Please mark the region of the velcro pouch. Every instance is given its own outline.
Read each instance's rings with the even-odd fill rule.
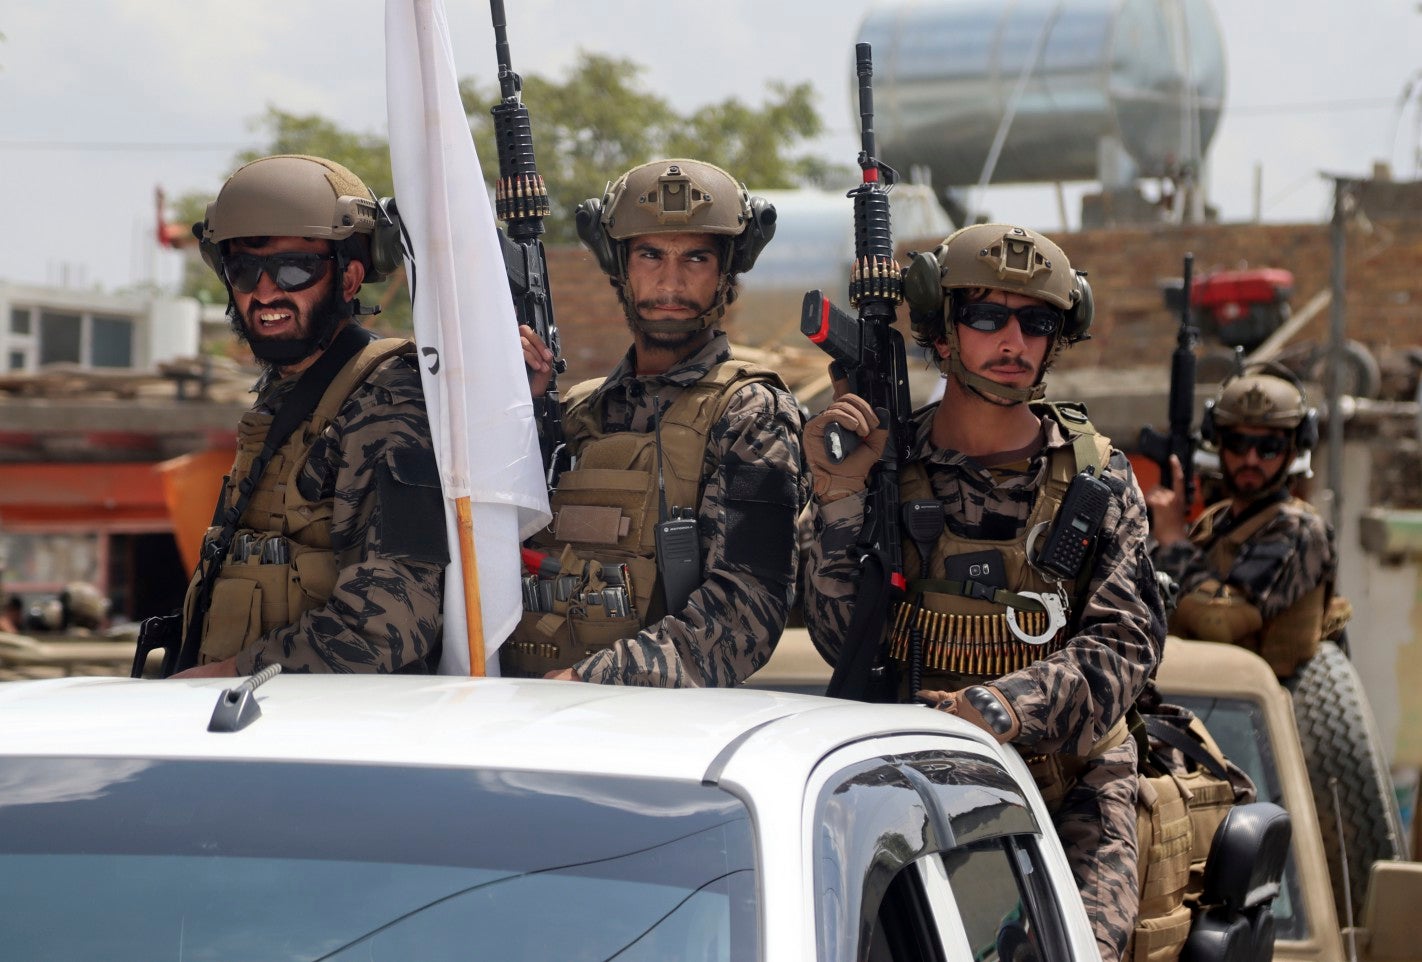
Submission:
[[[220,578],[214,586],[212,600],[204,622],[200,663],[219,661],[232,657],[245,647],[255,642],[262,633],[263,590],[257,582],[238,578]]]
[[[560,509],[554,523],[554,536],[558,541],[590,544],[615,545],[629,533],[630,520],[620,508],[588,505],[570,505]]]

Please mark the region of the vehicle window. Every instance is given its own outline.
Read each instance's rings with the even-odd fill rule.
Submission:
[[[1060,915],[1035,858],[1035,840],[1006,837],[973,844],[921,860],[899,872],[885,891],[870,938],[869,962],[930,962],[947,959],[972,959],[976,962],[1036,962],[1068,956]]]
[[[242,960],[514,960],[655,962],[678,959],[729,962],[759,957],[753,829],[743,804],[717,788],[655,780],[405,767],[105,759],[8,759],[0,775],[0,944],[12,958],[142,960],[162,958]]]
[[[1260,706],[1247,700],[1172,694],[1167,695],[1168,701],[1186,708],[1199,717],[1226,757],[1244,770],[1255,784],[1259,801],[1269,801],[1286,808],[1278,768]],[[1301,892],[1296,862],[1292,846],[1285,864],[1283,886],[1273,905],[1277,939],[1296,940],[1309,937],[1310,926]]]
[[[1017,929],[1023,933],[1061,932],[1046,874],[1035,867],[1036,838],[1041,834],[1019,786],[997,761],[965,753],[926,751],[870,759],[839,769],[822,790],[816,812],[816,918],[820,958],[840,962],[863,958],[860,941],[867,938],[868,957],[883,962],[961,958],[968,947],[996,946],[996,934],[1013,919],[1027,919]],[[1018,962],[1066,957],[1061,937],[1049,944],[1063,947],[1037,956],[1000,956]],[[1052,918],[1040,922],[1042,911]]]

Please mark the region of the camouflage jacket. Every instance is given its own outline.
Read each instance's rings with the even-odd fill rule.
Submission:
[[[1084,755],[1133,704],[1160,659],[1165,633],[1164,611],[1146,545],[1148,517],[1144,499],[1125,456],[1114,448],[1101,476],[1114,495],[1099,534],[1092,572],[1083,592],[1073,597],[1070,627],[1073,633],[1063,648],[1023,669],[1003,675],[993,684],[1009,699],[1022,724],[1015,743],[1030,752]],[[943,503],[947,527],[960,537],[1001,539],[1024,538],[1036,491],[1048,475],[1048,452],[1071,443],[1055,421],[1043,419],[1044,444],[1022,465],[985,467],[972,457],[932,446],[930,435],[936,404],[915,412],[910,460],[924,463],[935,495]],[[848,551],[859,537],[865,498],[862,492],[825,505],[812,502],[811,522],[816,533],[807,565],[805,619],[817,646],[831,661],[837,659],[853,609],[859,572]]]
[[[706,480],[698,517],[705,580],[691,595],[682,617],[668,616],[574,665],[579,676],[587,682],[662,687],[724,687],[738,684],[766,662],[782,632],[796,585],[795,519],[807,496],[808,478],[801,461],[801,414],[792,395],[758,382],[739,388],[708,440],[707,462],[716,465]],[[719,332],[706,347],[661,375],[637,377],[631,349],[590,400],[602,410],[604,430],[650,432],[654,415],[665,412],[682,391],[732,355],[727,337]],[[749,465],[761,480],[756,500],[732,497],[726,483],[733,470],[744,480]]]
[[[1276,617],[1317,586],[1334,582],[1338,564],[1332,527],[1318,513],[1301,501],[1285,501],[1278,513],[1245,543],[1230,570],[1226,572],[1213,571],[1206,556],[1208,548],[1186,540],[1154,547],[1153,556],[1156,567],[1177,581],[1182,596],[1212,577],[1239,590],[1259,611],[1266,623]]]
[[[333,422],[315,443],[297,481],[305,497],[334,500],[331,537],[337,572],[335,587],[325,605],[306,611],[296,623],[266,633],[237,654],[236,670],[247,675],[275,662],[294,672],[355,672],[432,671],[437,661],[442,629],[443,572],[448,559],[442,502],[437,488],[412,499],[403,495],[397,512],[382,502],[378,477],[391,452],[404,452],[407,460],[427,461],[429,477],[438,478],[419,374],[409,358],[395,357],[384,362],[350,396]],[[259,380],[254,410],[275,413],[287,399],[298,377]]]

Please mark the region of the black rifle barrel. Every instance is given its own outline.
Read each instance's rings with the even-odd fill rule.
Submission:
[[[859,107],[861,119],[861,167],[868,163],[873,165],[876,154],[873,121],[874,112],[873,99],[873,69],[871,44],[859,42],[856,46],[856,64],[859,81],[858,87]]]
[[[840,311],[817,291],[805,296],[801,330],[833,358],[852,392],[869,402],[889,432],[884,452],[871,471],[860,538],[857,548],[863,569],[852,622],[828,690],[831,695],[862,700],[892,700],[898,693],[892,689],[883,641],[891,603],[903,595],[904,583],[900,538],[898,467],[903,454],[910,408],[903,337],[892,325],[902,293],[901,271],[895,262],[888,195],[895,173],[876,158],[873,114],[871,45],[856,44],[862,148],[858,159],[862,182],[848,192],[854,211],[855,251],[848,294],[856,315]],[[827,432],[830,458],[839,457],[858,446],[858,439],[846,431]]]
[[[1171,443],[1172,451],[1180,461],[1184,477],[1187,514],[1194,495],[1193,459],[1194,441],[1192,422],[1194,418],[1196,378],[1196,361],[1195,352],[1196,334],[1192,312],[1192,293],[1193,253],[1186,253],[1184,257],[1180,323],[1172,363],[1169,410]]]
[[[512,71],[510,50],[506,30],[507,22],[503,0],[490,0],[492,19],[496,42],[496,57],[499,69],[499,78],[501,89],[501,96],[506,100],[510,98],[517,99],[521,86],[521,81],[518,75]]]
[[[551,486],[568,463],[556,375],[565,371],[554,313],[545,252],[541,239],[551,207],[545,183],[537,169],[529,111],[521,100],[522,81],[511,65],[503,0],[490,0],[502,101],[491,108],[500,175],[495,190],[496,216],[505,222],[506,231],[501,231],[501,244],[518,324],[529,326],[553,353],[553,371],[545,393],[533,401],[545,471]]]

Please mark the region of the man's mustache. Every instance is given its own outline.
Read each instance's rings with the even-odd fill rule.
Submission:
[[[984,370],[1004,370],[1012,372],[1031,373],[1035,370],[1032,365],[1021,358],[1008,357],[992,361],[985,365]]]
[[[638,301],[636,307],[641,311],[665,309],[673,307],[699,312],[703,310],[701,306],[692,300],[676,297]]]

